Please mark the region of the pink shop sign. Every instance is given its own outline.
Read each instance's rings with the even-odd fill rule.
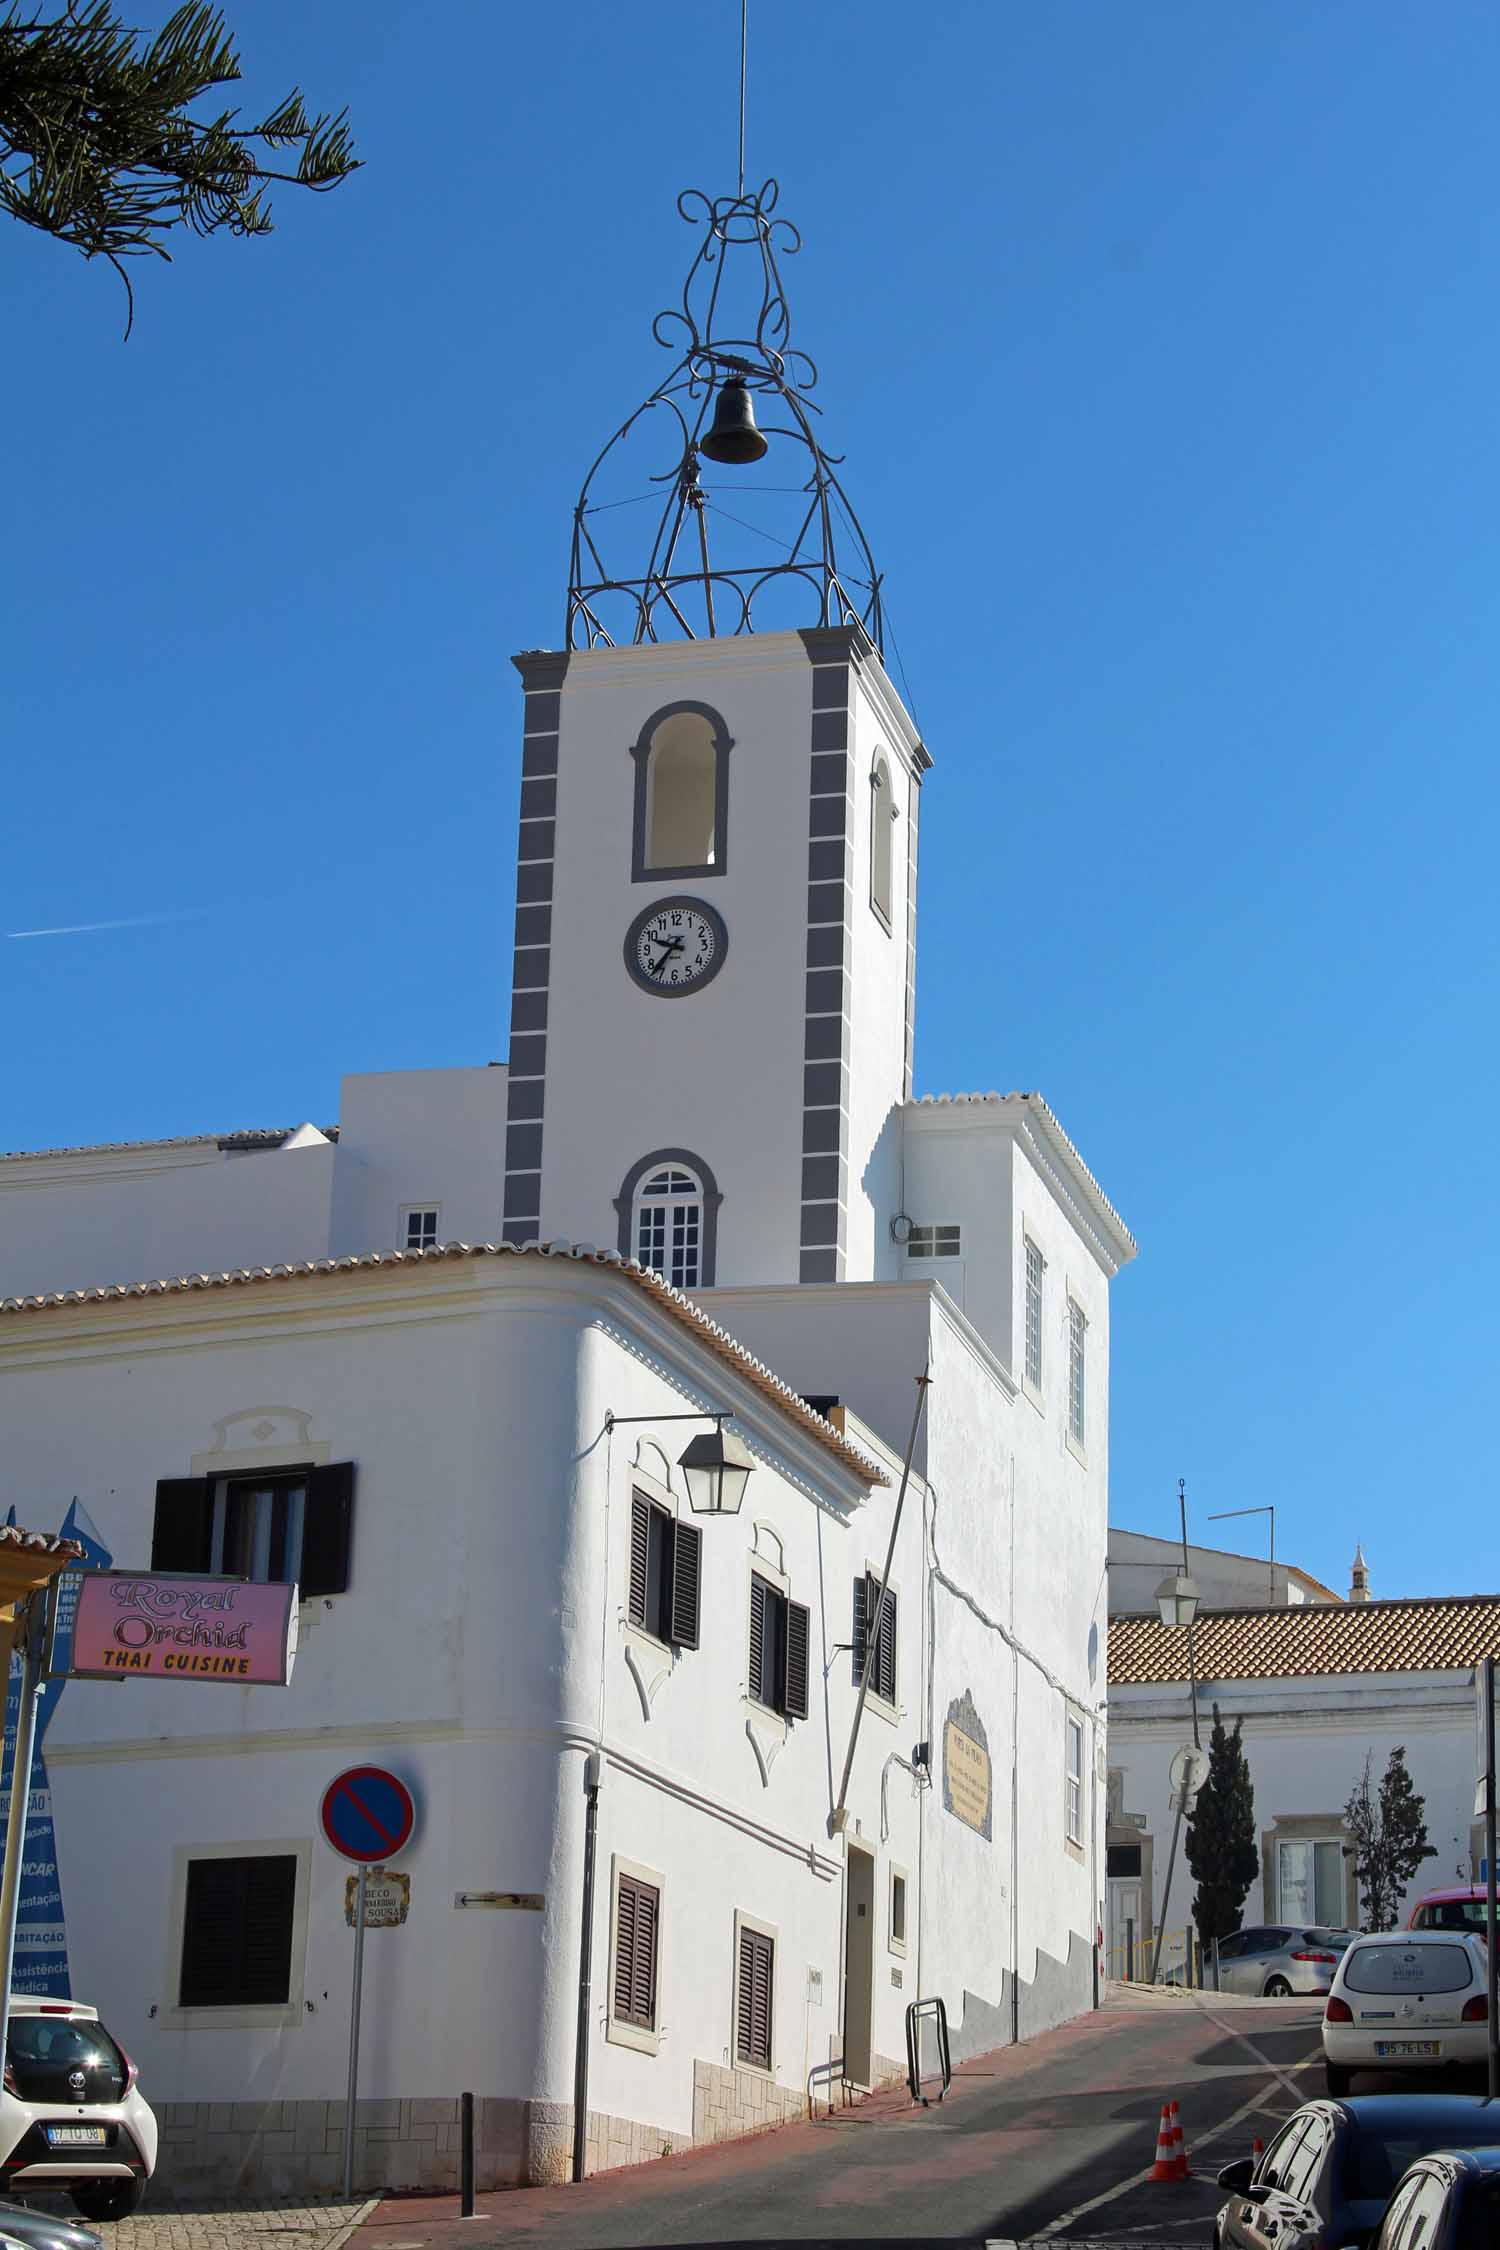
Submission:
[[[238,1579],[103,1571],[83,1573],[80,1582],[68,1677],[139,1677],[238,1684],[287,1684],[290,1679],[297,1637],[296,1587],[286,1584],[249,1583]]]

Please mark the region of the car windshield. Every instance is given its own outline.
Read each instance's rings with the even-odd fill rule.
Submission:
[[[32,2015],[12,2015],[8,2028],[7,2057],[11,2065],[114,2071],[123,2080],[127,2069],[119,2049],[100,2023],[86,2019]]]
[[[1350,2148],[1349,2192],[1350,2200],[1386,2203],[1406,2170],[1420,2158],[1443,2148],[1493,2145],[1500,2140],[1500,2116],[1488,2122],[1476,2104],[1475,2118],[1456,2123],[1451,2115],[1425,2129],[1408,2121],[1387,2133],[1367,2116],[1361,2118]],[[1486,2250],[1492,2250],[1493,2237],[1485,2237]]]
[[[1411,1946],[1367,1944],[1355,1947],[1344,1963],[1342,1973],[1345,1987],[1356,1992],[1375,1994],[1455,1992],[1473,1982],[1474,1968],[1470,1954],[1463,1946],[1438,1944]]]
[[[1414,1926],[1425,1929],[1458,1930],[1483,1934],[1486,1922],[1486,1908],[1484,1899],[1461,1899],[1434,1902],[1420,1908]]]

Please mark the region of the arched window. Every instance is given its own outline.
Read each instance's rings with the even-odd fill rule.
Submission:
[[[690,1289],[700,1285],[702,1260],[703,1200],[701,1183],[693,1172],[675,1164],[653,1172],[636,1190],[634,1220],[634,1255],[639,1263],[660,1273],[676,1287]]]
[[[719,715],[704,704],[678,702],[659,711],[644,726],[631,754],[636,763],[633,857],[633,879],[721,874],[724,870],[727,835],[727,757],[732,742]]]
[[[717,1212],[722,1199],[710,1170],[695,1155],[683,1149],[661,1149],[640,1160],[627,1175],[614,1205],[619,1219],[619,1252],[660,1273],[674,1286],[687,1290],[712,1286],[715,1274]]]
[[[885,756],[879,755],[871,776],[870,896],[872,906],[889,930],[893,921],[893,830],[895,815],[890,769]]]

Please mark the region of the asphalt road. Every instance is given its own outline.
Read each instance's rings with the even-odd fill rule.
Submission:
[[[1180,2245],[1209,2241],[1211,2216],[1223,2200],[1212,2174],[1322,2085],[1318,2002],[1247,2004],[1204,1995],[1117,2003],[1043,2037],[965,2065],[941,2107],[914,2109],[905,2093],[883,2095],[835,2118],[604,2175],[577,2188],[520,2190],[481,2198],[477,2217],[459,2222],[455,2199],[394,2200],[381,2206],[357,2237],[357,2250],[642,2250],[645,2245],[989,2242],[1050,2236],[1058,2240]],[[1177,2186],[1141,2182],[1153,2160],[1160,2104],[1176,2097],[1195,2178]]]

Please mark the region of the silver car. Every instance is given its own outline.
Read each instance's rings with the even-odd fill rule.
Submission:
[[[1246,1927],[1219,1942],[1219,1982],[1221,1990],[1268,1998],[1327,1994],[1342,1956],[1359,1933],[1345,1929],[1282,1925]],[[1211,1969],[1205,1965],[1205,1982],[1212,1982]]]

